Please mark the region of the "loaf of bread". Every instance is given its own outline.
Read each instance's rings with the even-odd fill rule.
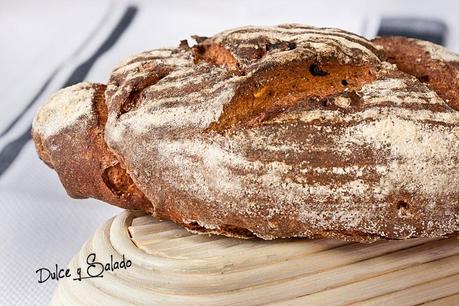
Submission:
[[[114,69],[107,85],[87,83],[78,84],[58,91],[38,112],[33,123],[33,138],[40,158],[56,171],[70,196],[80,198],[93,197],[124,208],[143,210],[162,219],[169,219],[195,232],[214,233],[238,237],[259,237],[265,239],[285,237],[333,238],[365,242],[381,239],[400,239],[457,235],[459,228],[459,57],[446,49],[428,42],[396,37],[380,38],[370,41],[343,30],[289,24],[270,27],[246,27],[229,30],[209,38],[193,36],[197,43],[191,47],[183,40],[178,47],[152,50],[129,58]]]

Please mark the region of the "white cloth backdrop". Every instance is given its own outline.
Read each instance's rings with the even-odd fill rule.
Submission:
[[[372,37],[375,33],[380,16],[399,16],[436,17],[444,20],[450,28],[448,47],[459,52],[459,24],[457,17],[459,1],[366,1],[362,0],[332,1],[262,1],[213,1],[209,0],[181,1],[174,0],[137,2],[52,0],[32,1],[2,0],[0,4],[0,235],[0,305],[48,305],[57,281],[51,280],[39,285],[36,270],[42,267],[52,268],[55,264],[64,267],[81,246],[103,222],[121,210],[94,200],[74,200],[67,196],[56,175],[39,160],[28,136],[28,130],[37,106],[45,102],[52,93],[64,85],[80,79],[96,82],[106,82],[112,67],[126,56],[148,49],[164,46],[174,46],[192,34],[211,35],[227,28],[245,25],[268,25],[291,22],[305,23],[313,25],[338,27]]]

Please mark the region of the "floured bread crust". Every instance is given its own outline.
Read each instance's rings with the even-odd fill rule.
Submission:
[[[430,42],[415,39],[400,37],[380,37],[371,41],[384,51],[387,61],[397,65],[397,68],[416,77],[434,91],[450,105],[454,110],[459,110],[459,55],[454,53],[443,47]]]
[[[90,197],[102,200],[124,208],[135,209],[144,209],[152,204],[137,187],[127,173],[124,166],[108,148],[103,135],[105,123],[107,119],[107,112],[104,100],[104,93],[106,86],[101,84],[81,83],[61,90],[51,97],[50,101],[41,107],[34,119],[32,136],[39,156],[45,163],[56,171],[68,194],[75,198],[86,198]]]
[[[274,27],[247,27],[225,31],[210,38],[194,37],[198,44],[191,47],[183,40],[179,47],[148,51],[128,59],[115,68],[105,90],[106,122],[97,126],[105,147],[86,146],[86,150],[107,154],[123,170],[124,184],[135,197],[120,203],[126,189],[106,195],[87,192],[86,180],[96,180],[101,187],[106,165],[96,153],[90,157],[102,165],[90,175],[98,178],[70,177],[66,183],[55,163],[71,164],[77,171],[81,168],[51,147],[54,138],[88,130],[88,122],[95,111],[80,101],[82,96],[90,96],[94,85],[89,84],[77,94],[66,89],[57,95],[67,96],[55,115],[49,115],[46,104],[34,120],[34,138],[41,158],[56,169],[67,190],[80,186],[78,197],[96,197],[116,205],[135,207],[183,225],[191,231],[217,233],[231,236],[270,239],[282,237],[327,237],[366,242],[381,239],[398,239],[447,236],[459,232],[459,114],[454,103],[437,85],[420,82],[416,74],[386,61],[392,55],[377,42],[372,43],[359,36],[340,30],[291,24]],[[59,119],[63,111],[73,111],[68,120]],[[454,57],[439,60],[455,67]],[[73,146],[70,138],[59,143],[62,147]]]

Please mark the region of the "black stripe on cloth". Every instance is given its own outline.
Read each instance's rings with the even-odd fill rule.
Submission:
[[[96,61],[116,43],[132,22],[137,14],[138,8],[135,6],[128,6],[120,20],[107,38],[100,46],[92,56],[78,66],[63,85],[62,87],[66,87],[83,81]],[[28,129],[21,135],[7,144],[0,153],[0,176],[10,167],[25,145],[31,138],[31,125],[29,125]]]
[[[57,66],[57,67],[48,78],[32,99],[24,108],[10,123],[0,135],[1,138],[8,133],[23,117],[26,113],[39,99],[45,90],[47,89],[51,82],[55,77],[62,69],[65,66],[66,62],[75,57],[83,50],[94,37],[100,29],[106,22],[112,11],[112,5],[110,5],[106,11],[104,15],[96,26],[90,34],[86,38],[77,50],[74,51],[64,62]]]
[[[24,115],[31,106],[34,105],[39,98],[47,88],[56,75],[59,71],[60,71],[61,67],[60,65],[59,67],[55,69],[32,99],[26,106],[13,120],[0,135],[0,137],[2,137],[10,131],[15,125]]]

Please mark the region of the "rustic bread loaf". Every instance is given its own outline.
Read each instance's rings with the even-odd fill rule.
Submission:
[[[459,163],[458,57],[436,45],[403,40],[398,38],[378,39],[372,43],[357,35],[340,30],[291,24],[272,27],[246,27],[226,31],[209,38],[193,36],[198,43],[191,47],[183,40],[178,48],[159,49],[142,53],[125,61],[114,70],[107,85],[83,83],[62,90],[40,109],[33,122],[33,135],[40,158],[56,170],[69,195],[75,197],[93,197],[125,208],[137,208],[183,225],[192,231],[268,239],[283,237],[328,237],[358,241],[448,236],[459,232]],[[446,88],[441,78],[446,68],[450,73]],[[431,64],[434,69],[419,68]]]

